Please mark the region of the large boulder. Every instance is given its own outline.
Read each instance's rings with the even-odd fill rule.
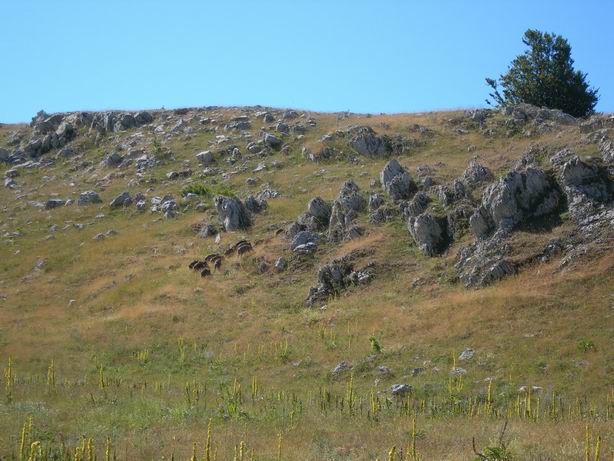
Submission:
[[[614,164],[614,141],[606,137],[599,142],[599,148],[602,154],[603,161],[611,165]]]
[[[350,146],[359,154],[367,156],[374,156],[378,157],[388,155],[392,150],[389,142],[387,138],[378,136],[371,127],[360,127],[349,141]]]
[[[291,225],[287,234],[291,239],[298,231],[307,230],[314,232],[324,230],[328,228],[331,214],[331,205],[320,197],[315,197],[309,201],[306,212],[301,215],[296,222]]]
[[[403,213],[405,217],[409,218],[418,216],[426,211],[431,200],[427,194],[423,192],[417,192],[409,203],[406,204],[403,208]]]
[[[564,164],[562,172],[562,179],[564,187],[572,192],[572,194],[580,194],[585,196],[591,200],[605,203],[611,199],[612,189],[612,183],[609,179],[605,170],[594,164],[589,164],[581,160],[576,156]]]
[[[71,124],[65,121],[63,121],[59,126],[55,132],[57,139],[55,147],[61,147],[75,138],[77,134],[75,127]]]
[[[153,117],[150,112],[144,111],[140,111],[142,112],[137,112],[134,116],[135,121],[138,126],[146,124],[153,122]]]
[[[558,187],[551,177],[541,170],[530,167],[523,172],[513,171],[504,176],[496,183],[489,186],[485,191],[482,198],[482,204],[470,219],[471,228],[475,236],[479,238],[486,238],[493,230],[511,231],[525,220],[547,215],[553,212],[558,208],[561,197]]]
[[[342,204],[343,206],[356,212],[360,212],[364,210],[367,204],[366,200],[360,191],[360,189],[356,183],[352,179],[348,179],[343,185],[340,191],[340,193],[336,201]]]
[[[419,249],[422,253],[428,256],[434,256],[442,253],[446,248],[449,242],[445,221],[437,218],[429,213],[424,213],[416,217],[410,217],[408,220],[408,229]]]
[[[307,212],[310,216],[314,218],[318,225],[318,227],[325,227],[329,222],[331,214],[331,205],[319,197],[315,197],[310,200],[307,206]]]
[[[513,121],[517,123],[526,123],[531,121],[539,125],[549,121],[550,122],[562,125],[566,125],[577,124],[577,119],[570,115],[565,113],[561,110],[555,109],[542,108],[525,103],[521,103],[516,105],[508,105],[503,107],[502,110],[505,115],[510,116]]]
[[[367,202],[356,183],[350,179],[345,182],[342,187],[338,198],[334,201],[331,212],[328,229],[328,239],[332,242],[338,242],[343,240],[356,238],[362,234],[362,230],[352,224],[358,213],[362,211],[366,208]]]
[[[581,160],[576,156],[564,164],[561,173],[561,180],[571,215],[578,222],[582,222],[591,216],[596,214],[607,205],[611,205],[614,198],[614,182],[610,179],[606,168],[596,164],[590,164]]]
[[[311,306],[318,303],[323,303],[330,297],[338,294],[353,285],[363,285],[368,283],[375,277],[374,266],[371,264],[360,270],[354,270],[352,261],[353,255],[349,254],[320,267],[317,276],[317,286],[311,287],[307,299],[307,304]]]
[[[415,184],[407,171],[400,165],[396,159],[391,159],[386,165],[380,173],[380,181],[385,192],[387,192],[394,201],[409,199],[416,190],[417,188]]]
[[[223,226],[226,231],[232,231],[240,229],[247,229],[251,224],[251,219],[247,210],[242,202],[238,198],[234,197],[217,196],[214,201],[216,209]]]
[[[24,154],[31,158],[35,158],[40,156],[43,152],[43,138],[32,138],[23,148]]]
[[[36,135],[43,135],[48,134],[56,130],[64,118],[64,114],[59,114],[61,113],[50,115],[43,111],[39,111],[36,116],[32,118],[30,125],[33,129],[33,133]]]
[[[132,114],[128,113],[119,114],[115,122],[114,131],[121,131],[129,129],[137,126],[136,120]]]
[[[91,130],[95,129],[102,134],[122,131],[153,122],[154,119],[152,114],[146,111],[144,111],[133,113],[108,111],[110,112],[99,112],[88,118],[84,118],[83,123],[88,120]]]
[[[511,248],[506,239],[508,235],[503,232],[497,232],[490,238],[486,240],[479,240],[462,248],[459,252],[457,262],[455,266],[460,281],[468,288],[480,288],[502,279],[517,272],[517,266],[508,259]]]
[[[348,239],[349,235],[348,231],[352,228],[352,224],[357,215],[356,211],[350,208],[340,201],[336,200],[332,207],[328,230],[328,239],[332,242],[339,242]]]

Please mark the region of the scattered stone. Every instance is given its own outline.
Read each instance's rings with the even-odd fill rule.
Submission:
[[[230,130],[243,131],[251,129],[251,123],[247,117],[237,117],[232,121],[224,126],[224,130]]]
[[[123,161],[123,157],[118,153],[114,151],[106,156],[104,160],[105,165],[108,167],[112,168],[120,166]]]
[[[114,208],[118,208],[130,206],[133,202],[133,200],[129,192],[125,191],[116,197],[110,202],[109,206],[114,209]]]
[[[52,209],[60,207],[65,206],[67,202],[66,200],[58,199],[50,199],[46,201],[45,205],[45,209],[49,210]]]
[[[351,367],[347,362],[343,361],[336,365],[332,371],[332,374],[339,374],[350,369]]]
[[[283,257],[278,257],[274,263],[274,267],[277,272],[283,272],[287,267],[287,262],[285,258]]]
[[[466,375],[467,373],[467,371],[463,368],[459,367],[455,367],[454,369],[453,367],[449,374],[452,376],[459,376]]]
[[[376,193],[371,193],[369,197],[368,204],[368,208],[371,213],[381,207],[384,203],[384,199],[383,198],[380,194]]]
[[[176,217],[179,211],[179,206],[176,201],[171,196],[165,196],[161,203],[159,208],[163,215],[166,219],[170,219]]]
[[[285,120],[290,120],[299,117],[299,113],[293,110],[287,110],[283,112],[282,117]]]
[[[205,223],[205,224],[198,226],[199,228],[197,235],[200,238],[205,238],[212,237],[218,234],[218,230],[214,225],[209,223]]]
[[[460,361],[464,361],[472,359],[475,353],[473,349],[469,348],[465,348],[461,354],[459,355],[459,359]]]
[[[276,131],[284,135],[288,135],[289,134],[290,130],[289,126],[286,123],[280,122],[276,125]]]
[[[335,295],[353,285],[363,285],[368,283],[375,277],[374,264],[369,264],[361,270],[354,271],[352,261],[354,255],[351,253],[343,257],[335,260],[328,264],[321,266],[318,271],[317,280],[317,286],[310,288],[306,303],[311,306],[317,303],[323,303],[331,296]]]
[[[379,365],[377,368],[379,372],[383,375],[388,376],[392,375],[392,372],[390,368],[386,366],[382,365]]]
[[[212,152],[208,150],[198,153],[196,156],[199,162],[205,166],[209,166],[214,163],[214,158],[212,153],[210,153]]]
[[[245,201],[245,206],[250,212],[255,213],[259,213],[263,211],[268,208],[268,203],[263,199],[259,199],[250,194]]]
[[[270,133],[265,132],[263,135],[263,140],[265,145],[274,149],[276,149],[280,148],[282,143],[281,140],[274,135]]]
[[[413,391],[413,387],[411,385],[407,384],[393,384],[390,389],[392,394],[392,395],[399,396],[403,396],[408,394]]]
[[[296,251],[297,247],[302,246],[306,244],[311,243],[315,245],[321,239],[318,235],[312,232],[308,231],[299,231],[293,238],[290,247],[290,251]]]
[[[93,204],[102,203],[102,201],[98,194],[94,191],[87,191],[81,193],[77,201],[77,205],[82,206],[89,204]]]
[[[265,186],[261,188],[260,192],[257,193],[256,197],[257,199],[262,201],[263,200],[273,199],[277,198],[281,196],[281,193],[268,187]]]
[[[317,244],[314,242],[307,242],[307,243],[299,245],[294,248],[293,252],[300,255],[310,255],[316,252],[317,250]]]

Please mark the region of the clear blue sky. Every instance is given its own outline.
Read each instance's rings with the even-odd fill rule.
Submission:
[[[591,84],[600,88],[601,99],[597,110],[614,112],[614,1],[538,1],[468,0],[432,1],[236,0],[201,1],[111,0],[2,0],[0,34],[0,122],[28,121],[40,108],[50,112],[75,110],[128,109],[214,105],[263,105],[329,111],[351,110],[357,112],[405,112],[483,106],[487,91],[483,77],[500,75],[514,56],[522,52],[521,35],[530,27],[565,35],[572,45],[576,67],[588,73]]]

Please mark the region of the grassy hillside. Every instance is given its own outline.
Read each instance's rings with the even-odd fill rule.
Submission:
[[[46,152],[50,165],[19,169],[16,188],[0,188],[0,362],[5,370],[0,408],[0,459],[27,459],[33,449],[88,459],[91,442],[97,459],[190,459],[195,445],[197,459],[369,460],[400,459],[443,460],[475,459],[472,437],[479,452],[495,444],[507,419],[503,442],[517,460],[612,459],[614,454],[613,253],[610,249],[561,268],[562,255],[543,263],[528,263],[519,274],[480,289],[466,289],[454,276],[458,250],[475,239],[467,231],[442,256],[428,257],[419,252],[401,216],[383,225],[370,224],[365,213],[356,218],[366,231],[362,237],[336,244],[323,242],[313,256],[294,255],[282,230],[302,213],[313,196],[334,200],[345,180],[352,178],[366,195],[389,158],[354,155],[344,139],[329,142],[345,154],[315,163],[304,157],[303,147],[318,154],[323,136],[353,126],[371,126],[379,135],[402,136],[411,143],[397,158],[414,178],[417,166],[430,165],[437,184],[452,183],[475,157],[500,177],[533,146],[552,152],[568,147],[583,158],[600,155],[596,143],[588,140],[578,124],[558,126],[550,131],[483,131],[461,112],[385,115],[300,113],[299,123],[313,117],[315,125],[302,134],[279,135],[289,148],[260,157],[246,155],[247,134],[256,141],[262,128],[275,132],[274,125],[254,116],[255,109],[215,108],[168,115],[184,119],[191,129],[172,136],[153,132],[166,114],[155,113],[155,123],[97,137],[83,127],[71,144],[78,153],[66,159]],[[201,197],[207,211],[197,211],[193,203],[173,219],[132,207],[111,210],[108,203],[122,191],[142,192],[149,198],[169,193],[179,200],[185,186],[199,184],[245,197],[267,184],[282,195],[268,200],[268,209],[254,217],[251,229],[220,233],[220,240],[198,238],[191,226],[217,220],[211,197]],[[353,251],[358,255],[357,266],[374,263],[377,275],[369,285],[352,287],[320,306],[308,307],[304,301],[320,266]],[[575,226],[563,209],[555,227],[514,231],[514,258],[520,260]],[[117,169],[101,164],[106,154],[129,143],[164,160],[138,177],[133,166]],[[187,268],[188,263],[243,239],[255,245],[252,254],[225,258],[222,269],[205,278]],[[104,202],[85,206],[70,205],[48,210],[38,205],[53,197],[75,200],[83,190],[96,190]],[[222,128],[234,117],[249,114],[252,127],[242,134]],[[208,149],[214,153],[216,174],[205,173],[194,155]],[[16,130],[30,136],[29,126],[0,126],[0,148]],[[232,165],[222,151],[234,143],[245,157]],[[414,386],[408,397],[391,396],[390,386],[403,383]],[[288,269],[279,273],[271,267],[278,256],[288,259]],[[191,168],[188,178],[169,180],[166,173]],[[343,360],[352,368],[339,374],[331,371]],[[467,347],[476,353],[467,361],[458,357]],[[449,372],[458,366],[467,371],[459,377]],[[0,176],[13,167],[0,162]],[[115,233],[99,240],[94,237],[110,230]],[[219,134],[232,138],[218,144]],[[252,172],[263,161],[265,170]]]

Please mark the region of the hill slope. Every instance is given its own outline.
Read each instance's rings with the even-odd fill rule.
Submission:
[[[277,459],[280,439],[283,459],[384,459],[393,445],[398,459],[411,459],[414,442],[420,459],[473,459],[472,436],[480,448],[494,444],[505,419],[509,419],[504,439],[517,459],[577,459],[585,453],[585,429],[589,426],[591,453],[600,434],[603,459],[612,458],[613,354],[614,321],[612,316],[613,154],[614,119],[606,115],[579,121],[558,112],[523,106],[508,110],[387,115],[327,114],[261,108],[202,108],[140,112],[37,114],[30,126],[0,126],[0,171],[6,179],[0,194],[0,359],[4,364],[4,397],[0,405],[0,456],[11,459],[39,440],[43,449],[88,453],[88,437],[101,459],[108,439],[118,459],[188,459],[196,442],[198,457],[204,456],[209,420],[213,431],[210,458],[231,459],[242,440],[258,459]],[[198,272],[187,266],[201,260]]]

